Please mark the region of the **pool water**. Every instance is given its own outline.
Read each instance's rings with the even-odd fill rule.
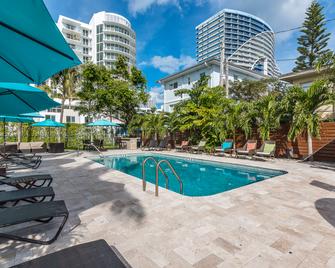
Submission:
[[[136,177],[142,180],[142,163],[147,157],[152,156],[158,161],[164,159],[168,160],[174,168],[181,179],[183,183],[183,195],[190,196],[207,196],[212,195],[237,188],[284,174],[284,171],[260,168],[243,165],[232,164],[194,159],[191,158],[179,157],[161,154],[144,154],[131,154],[125,155],[107,156],[103,159],[93,159],[109,168],[117,170]],[[180,194],[180,186],[178,181],[166,163],[162,163],[161,166],[169,178],[169,182],[168,189]],[[146,161],[146,181],[155,184],[155,164],[152,160]],[[159,174],[159,186],[165,188],[165,178],[161,172]]]

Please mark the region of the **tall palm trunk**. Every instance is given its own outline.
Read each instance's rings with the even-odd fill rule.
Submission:
[[[63,123],[64,109],[65,103],[65,99],[63,98],[62,97],[61,106],[60,121],[60,123]]]
[[[312,136],[309,130],[307,130],[307,134],[308,150],[308,156],[310,156],[309,159],[311,161],[313,161],[313,155],[312,157],[313,151],[313,147]]]

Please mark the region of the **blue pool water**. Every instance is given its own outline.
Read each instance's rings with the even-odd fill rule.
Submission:
[[[284,171],[252,167],[250,166],[223,163],[210,161],[199,160],[182,157],[177,157],[160,154],[131,154],[127,155],[107,156],[103,159],[95,159],[95,161],[100,163],[109,168],[117,170],[136,177],[142,179],[142,163],[147,157],[152,156],[158,161],[166,158],[173,166],[183,182],[183,195],[190,196],[208,196],[240,187],[267,179],[284,174]],[[180,189],[178,181],[172,172],[168,167],[166,163],[162,163],[162,167],[168,176],[169,180],[169,190],[179,193]],[[155,166],[154,162],[149,160],[146,164],[146,180],[151,183],[155,184]],[[165,178],[160,171],[159,178],[159,187],[165,187]]]

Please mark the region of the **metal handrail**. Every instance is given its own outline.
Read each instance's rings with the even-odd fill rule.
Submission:
[[[162,170],[160,166],[161,164],[165,162],[169,167],[172,171],[178,180],[180,185],[180,192],[182,195],[183,191],[183,183],[179,176],[174,169],[169,161],[165,159],[163,159],[158,162],[156,166],[156,177],[155,192],[155,196],[158,196],[158,191],[159,187],[158,184],[159,179],[158,178],[159,173],[159,169]],[[168,185],[168,182],[167,183]]]
[[[98,149],[96,145],[93,145],[95,144],[91,142],[90,144],[87,144],[92,147],[98,152],[100,157],[103,158],[104,158],[104,156],[100,150]]]
[[[158,163],[156,159],[153,157],[147,157],[142,163],[142,179],[143,191],[146,191],[146,187],[145,172],[145,165],[148,160],[152,160],[156,163],[155,164],[157,168],[157,163]],[[161,173],[162,172],[165,177],[166,183],[166,189],[168,189],[168,178],[166,174],[160,166]]]

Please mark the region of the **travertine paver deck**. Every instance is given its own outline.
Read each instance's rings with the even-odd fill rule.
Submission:
[[[187,197],[160,188],[160,196],[155,198],[153,185],[149,184],[147,192],[143,192],[140,180],[117,171],[108,169],[81,156],[73,153],[55,157],[46,157],[38,172],[50,172],[54,177],[54,187],[57,199],[64,199],[70,211],[70,217],[62,234],[56,242],[48,247],[0,240],[0,266],[5,267],[73,245],[101,238],[116,246],[133,267],[314,267],[335,267],[335,171],[313,167],[309,164],[285,160],[263,162],[223,158],[204,155],[191,155],[194,157],[287,170],[288,174],[230,191],[207,197]],[[56,223],[38,226],[35,231],[42,231],[43,237],[51,234],[45,230],[58,227]],[[108,153],[120,153],[120,150]]]

